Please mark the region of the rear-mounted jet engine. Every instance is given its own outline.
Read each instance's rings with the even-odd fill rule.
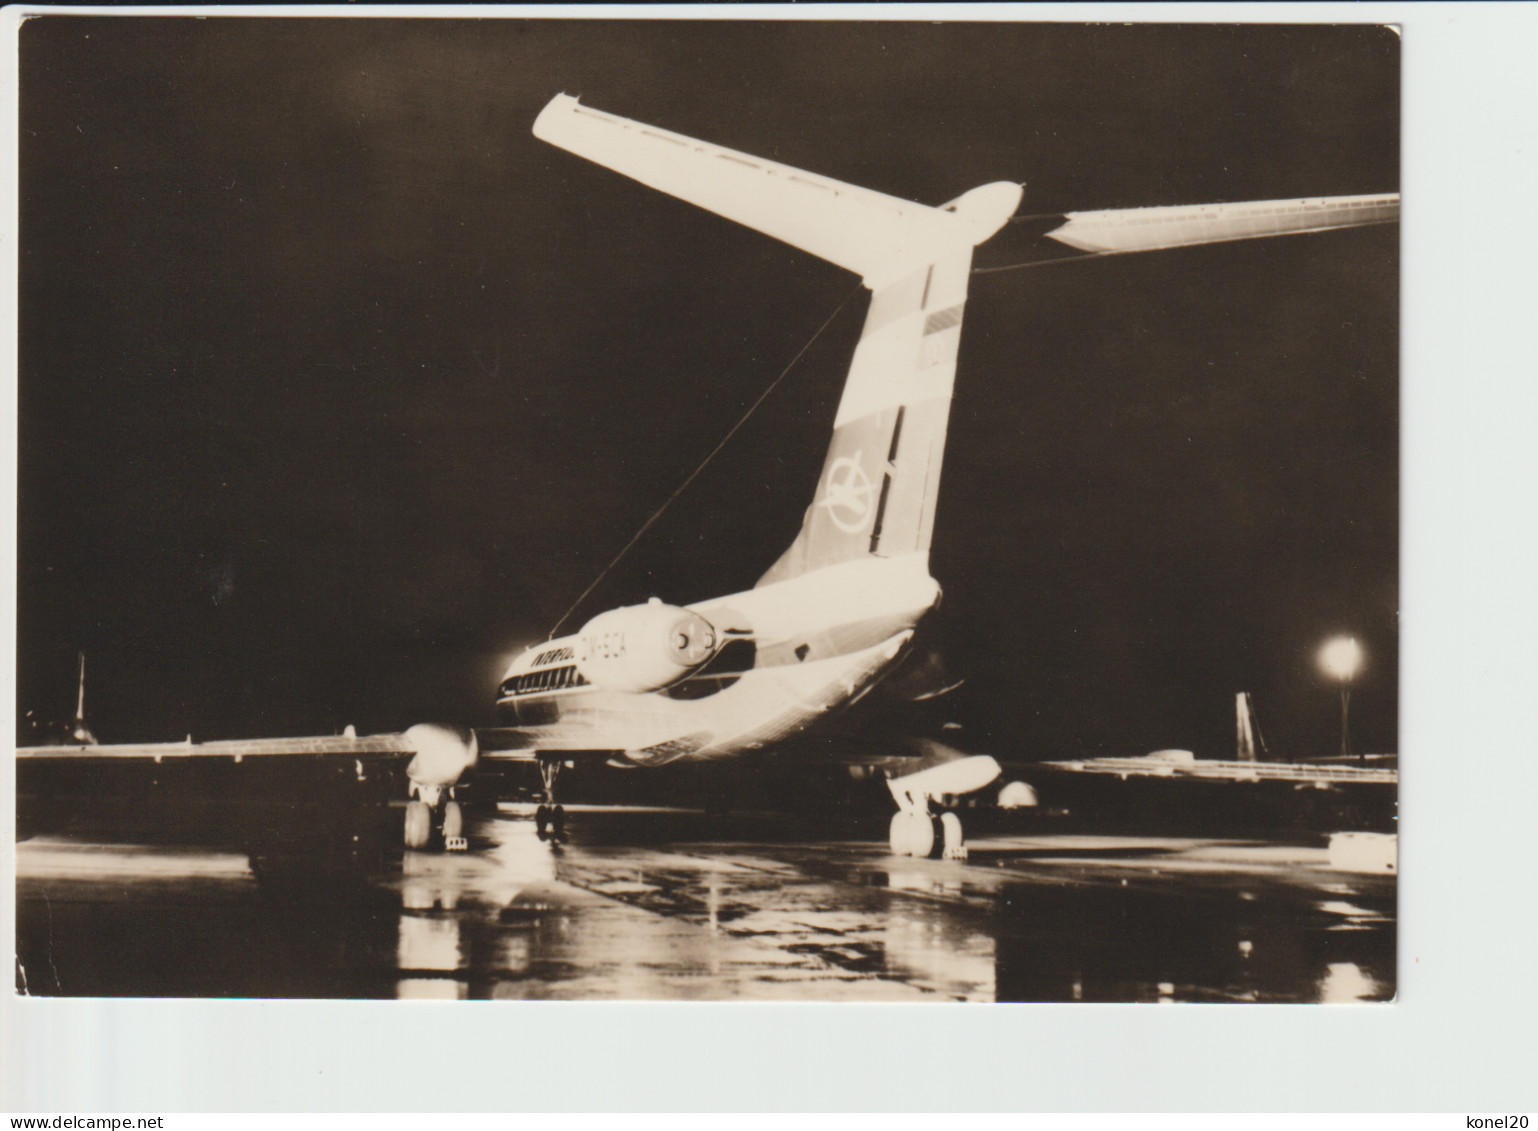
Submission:
[[[653,599],[646,604],[613,609],[591,619],[578,633],[577,658],[579,673],[593,685],[610,691],[640,693],[666,688],[699,668],[716,653],[721,638],[713,626],[697,613]]]

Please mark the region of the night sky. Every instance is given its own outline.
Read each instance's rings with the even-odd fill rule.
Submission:
[[[88,653],[91,725],[103,741],[393,730],[424,720],[489,724],[494,683],[509,655],[540,638],[855,287],[848,273],[535,141],[529,127],[553,94],[906,198],[937,204],[994,179],[1026,181],[1025,213],[1398,190],[1399,39],[1374,28],[135,18],[33,18],[22,30],[17,712],[63,723],[73,713],[75,652]],[[936,706],[969,747],[1016,759],[1139,753],[1171,745],[1231,758],[1234,692],[1251,691],[1274,758],[1334,753],[1340,704],[1313,661],[1328,634],[1355,633],[1368,655],[1351,702],[1356,746],[1396,750],[1399,466],[1397,225],[1039,267],[973,279],[931,566],[946,593],[932,636],[963,688]],[[756,415],[569,623],[651,595],[686,603],[749,586],[791,540],[811,494],[865,301],[855,297]]]

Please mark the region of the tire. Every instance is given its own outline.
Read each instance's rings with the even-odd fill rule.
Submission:
[[[442,828],[443,835],[446,840],[452,837],[463,837],[463,814],[461,806],[456,801],[448,801],[445,806]]]
[[[928,858],[934,853],[936,845],[936,832],[934,820],[924,813],[911,813],[909,817],[909,854],[918,858]]]
[[[535,816],[536,826],[536,832],[539,840],[544,841],[548,836],[548,826],[550,818],[550,807],[541,803],[537,808]]]
[[[559,840],[564,839],[565,829],[565,814],[564,807],[560,805],[554,805],[551,809],[551,840]]]
[[[901,856],[912,855],[911,850],[908,845],[908,819],[909,815],[905,810],[900,810],[892,816],[889,828],[889,846],[893,855]]]
[[[964,835],[961,820],[954,812],[946,811],[940,818],[941,831],[939,837],[941,853],[961,848],[964,844]]]
[[[419,850],[427,847],[432,832],[431,811],[424,802],[414,800],[408,803],[405,816],[404,835],[404,842],[407,849]]]

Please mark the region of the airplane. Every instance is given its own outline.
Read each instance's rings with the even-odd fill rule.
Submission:
[[[408,759],[404,843],[408,849],[467,847],[458,792],[477,771],[501,763],[537,764],[544,792],[535,816],[540,837],[561,840],[566,816],[556,790],[562,769],[585,759],[634,768],[745,757],[816,732],[898,669],[912,653],[915,633],[940,602],[941,587],[928,568],[953,386],[975,250],[1021,219],[1054,245],[1053,256],[1103,256],[1397,221],[1399,195],[1389,194],[1075,212],[1049,218],[1019,216],[1024,186],[1009,180],[984,184],[938,206],[912,202],[603,112],[562,93],[547,103],[532,127],[535,138],[855,272],[870,295],[863,329],[849,367],[814,497],[791,544],[749,590],[682,604],[651,600],[598,613],[575,632],[526,649],[507,669],[497,689],[498,726],[480,731],[424,724],[389,735],[166,744],[23,748],[22,763],[69,757],[124,759],[289,757],[354,758]],[[894,855],[966,858],[964,831],[953,801],[997,781],[1002,769],[990,754],[967,755],[933,743],[879,756],[864,748],[816,755],[883,773],[896,806],[888,841]]]

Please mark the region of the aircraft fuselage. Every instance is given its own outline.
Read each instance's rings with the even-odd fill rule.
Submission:
[[[677,760],[721,758],[753,750],[801,731],[820,717],[860,697],[899,661],[919,621],[939,601],[940,587],[928,574],[926,553],[858,560],[682,608],[653,603],[594,616],[580,632],[529,649],[509,667],[499,687],[498,710],[505,724],[539,729],[542,749],[607,750],[636,765],[658,765]]]

